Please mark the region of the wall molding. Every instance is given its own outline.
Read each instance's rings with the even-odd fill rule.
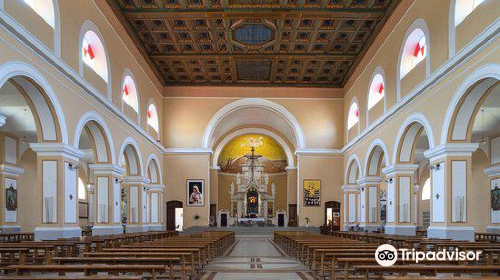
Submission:
[[[111,101],[107,99],[108,93],[102,93],[93,86],[82,77],[62,59],[56,56],[53,51],[48,48],[43,44],[14,19],[2,9],[0,9],[0,26],[23,46],[32,50],[32,53],[36,55],[55,69],[60,74],[65,78],[77,86],[104,106],[105,109],[126,123],[134,130],[146,139],[148,142],[161,151],[165,148],[160,144],[141,127],[135,122],[120,111],[118,107]],[[54,77],[54,74],[50,74],[55,79],[62,83],[63,83],[58,77]],[[0,39],[3,40],[8,45],[10,45],[1,38]],[[110,84],[112,81],[108,81]]]
[[[376,128],[380,126],[394,116],[419,96],[425,93],[469,61],[477,54],[483,51],[488,46],[492,44],[500,35],[500,19],[497,19],[472,41],[453,57],[451,58],[429,75],[425,80],[418,85],[409,93],[403,97],[380,117],[367,127],[359,134],[342,148],[342,152],[346,153],[365,137],[369,134]]]

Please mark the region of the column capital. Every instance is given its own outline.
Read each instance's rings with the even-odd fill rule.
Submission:
[[[115,177],[121,177],[125,172],[125,170],[120,166],[113,164],[89,164],[89,168],[93,171],[95,175],[111,175]]]
[[[150,181],[147,177],[141,176],[124,176],[123,178],[123,182],[127,184],[145,185],[149,184],[150,182]]]
[[[484,173],[490,178],[498,176],[500,176],[500,164],[496,164],[496,165],[491,166],[484,169]]]
[[[382,173],[388,177],[391,177],[396,175],[397,174],[407,174],[412,175],[419,168],[419,164],[394,164],[386,167],[382,169]]]
[[[0,164],[0,175],[5,175],[10,176],[17,177],[23,174],[25,170],[24,168],[18,167],[13,165],[5,164]]]
[[[5,126],[6,121],[6,117],[1,115],[0,116],[0,126],[1,128],[4,124]]]
[[[379,176],[368,176],[360,178],[357,181],[358,184],[361,185],[374,184],[378,184],[382,182],[384,180]]]
[[[341,186],[341,187],[344,192],[353,191],[359,191],[359,187],[358,185],[349,184],[345,185]]]
[[[161,184],[150,184],[145,187],[149,188],[149,190],[161,190],[161,191],[165,190],[165,186]]]
[[[37,153],[38,156],[60,156],[65,157],[71,159],[75,161],[79,161],[79,159],[83,158],[85,154],[84,151],[78,149],[72,146],[62,143],[43,142],[45,143],[30,143],[30,147],[33,151]]]
[[[424,152],[424,156],[430,160],[430,161],[434,161],[445,157],[452,156],[470,156],[479,147],[479,143],[447,143],[438,146],[432,149],[430,149]]]

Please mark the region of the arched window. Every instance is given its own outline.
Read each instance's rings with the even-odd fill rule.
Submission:
[[[430,178],[429,178],[425,181],[424,185],[422,189],[422,200],[430,200],[431,195],[430,188]]]
[[[469,14],[473,12],[473,10],[479,6],[484,0],[456,0],[455,11],[455,26],[458,26]]]
[[[82,59],[84,63],[88,66],[95,72],[107,83],[108,81],[108,70],[106,56],[104,47],[101,41],[97,35],[92,31],[87,31],[83,37],[82,46]]]
[[[54,11],[53,0],[23,0],[26,4],[34,10],[39,16],[43,18],[45,22],[53,28],[55,28],[55,15]]]
[[[147,115],[147,122],[148,126],[152,127],[157,133],[159,132],[158,125],[159,125],[158,122],[159,122],[158,117],[156,106],[154,104],[150,104],[148,108]]]
[[[134,80],[129,76],[125,76],[122,87],[122,97],[124,102],[132,108],[133,108],[136,113],[138,113],[138,99],[136,87]]]
[[[400,67],[400,78],[403,78],[407,74],[418,64],[426,57],[427,53],[426,37],[421,29],[417,28],[408,37],[405,43],[402,55]]]
[[[348,130],[358,123],[359,119],[359,109],[357,103],[352,103],[352,104],[349,110],[348,120],[347,122]]]
[[[87,199],[86,198],[86,188],[84,183],[82,179],[80,178],[78,178],[78,199],[83,200]]]
[[[376,74],[373,79],[371,83],[370,88],[368,100],[368,110],[375,106],[378,102],[384,98],[385,92],[385,84],[383,78],[381,74]]]

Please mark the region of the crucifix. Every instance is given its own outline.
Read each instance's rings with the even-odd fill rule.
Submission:
[[[251,150],[251,155],[245,155],[246,158],[250,160],[251,160],[251,180],[253,183],[254,179],[254,164],[255,160],[263,156],[259,155],[255,155],[255,149],[252,145]]]

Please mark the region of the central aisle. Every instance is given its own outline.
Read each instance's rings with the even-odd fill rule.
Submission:
[[[290,280],[312,280],[316,278],[302,265],[294,258],[288,256],[274,244],[271,237],[264,237],[237,237],[234,245],[227,251],[225,255],[217,259],[207,267],[198,279],[203,280],[244,280],[248,279],[277,280],[285,279]]]

